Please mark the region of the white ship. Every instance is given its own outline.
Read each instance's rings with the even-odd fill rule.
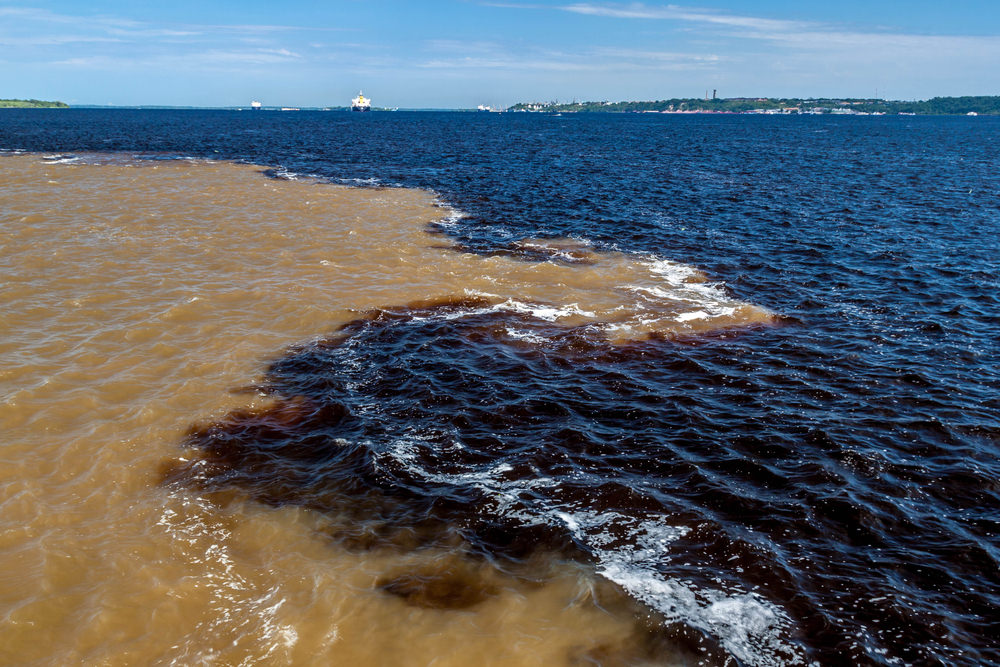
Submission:
[[[363,95],[363,92],[359,91],[359,95],[355,98],[352,99],[351,111],[367,112],[371,110],[371,100]]]

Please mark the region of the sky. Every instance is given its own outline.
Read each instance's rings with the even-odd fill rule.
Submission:
[[[415,0],[217,0],[0,0],[0,97],[60,100],[71,104],[245,106],[255,99],[272,106],[343,106],[362,89],[378,108],[471,108],[481,104],[504,107],[522,101],[646,100],[702,96],[715,90],[719,97],[877,97],[908,100],[951,95],[1000,95],[1000,0],[690,0],[677,4],[660,2]]]

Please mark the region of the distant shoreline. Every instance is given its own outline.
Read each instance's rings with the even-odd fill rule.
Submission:
[[[900,115],[1000,115],[1000,96],[935,97],[924,101],[903,101],[874,98],[709,98],[678,98],[652,101],[590,102],[543,102],[518,103],[507,110],[516,112],[567,113],[670,113],[682,114],[699,113],[765,114]]]
[[[18,99],[0,99],[0,108],[69,108],[69,105],[60,101],[46,101],[31,99],[26,100]]]
[[[506,109],[495,108],[491,111],[531,113],[642,113],[677,114],[854,115],[950,115],[955,116],[1000,115],[1000,96],[966,96],[962,97],[937,97],[922,101],[848,98],[678,98],[648,101],[588,102],[520,102]],[[333,111],[347,112],[351,109],[345,106],[303,107],[270,106],[253,109],[249,106],[133,105],[102,105],[88,104],[72,105],[59,101],[46,101],[31,99],[0,99],[0,108],[51,108],[147,110],[203,110],[260,112]],[[478,112],[472,108],[372,108],[380,112],[406,111],[415,112]]]

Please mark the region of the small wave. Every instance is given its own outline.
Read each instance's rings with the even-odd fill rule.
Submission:
[[[669,525],[663,517],[640,519],[612,512],[596,513],[578,511],[573,513],[561,512],[557,514],[577,539],[591,547],[598,561],[598,572],[662,614],[668,622],[679,621],[717,638],[725,649],[742,662],[763,667],[806,664],[800,652],[787,638],[790,621],[782,610],[756,594],[699,589],[689,582],[666,577],[655,568],[668,554],[670,544],[690,532],[686,527]]]
[[[346,185],[357,187],[380,187],[384,185],[381,179],[375,177],[361,178],[358,177],[354,178],[338,178],[335,182]]]
[[[140,154],[135,157],[136,160],[156,162],[177,161],[200,162],[211,162],[211,160],[188,154],[183,154],[165,153],[163,154]]]
[[[308,177],[305,175],[282,166],[269,169],[264,172],[268,177],[278,180],[291,181],[297,181]]]
[[[575,303],[558,306],[526,302],[513,299],[507,299],[493,308],[495,312],[506,311],[523,314],[549,322],[557,322],[562,319],[574,317],[593,318],[597,317],[594,312],[582,309]]]
[[[463,219],[469,216],[464,212],[453,208],[442,202],[438,202],[434,205],[447,209],[448,213],[446,216],[432,223],[434,229],[441,231],[451,231],[455,229]]]
[[[402,464],[408,472],[427,483],[478,489],[488,501],[491,514],[512,520],[523,526],[566,527],[580,545],[584,545],[597,559],[597,573],[621,587],[630,595],[661,613],[666,624],[680,623],[696,629],[717,640],[723,648],[745,664],[766,667],[805,665],[805,658],[788,637],[791,623],[784,611],[758,594],[699,588],[690,582],[664,576],[656,567],[670,559],[670,545],[691,531],[688,527],[670,525],[667,517],[631,517],[612,511],[599,512],[582,509],[573,509],[525,499],[539,498],[539,491],[547,489],[551,495],[560,485],[559,480],[549,477],[511,477],[512,466],[502,461],[453,472],[430,469],[423,464],[429,453],[440,446],[415,430],[397,439],[376,458],[384,460],[391,468]]]
[[[676,286],[705,281],[705,275],[695,267],[670,260],[647,256],[639,261],[646,265],[650,272],[664,278],[668,284]]]
[[[539,345],[545,343],[548,339],[531,331],[511,327],[507,327],[505,330],[506,335],[513,340],[523,341],[530,344]]]
[[[514,255],[524,259],[537,260],[557,261],[572,264],[587,264],[596,262],[599,256],[589,239],[576,238],[536,239],[530,238],[509,243],[507,247]]]
[[[52,155],[43,157],[42,160],[47,164],[71,164],[81,162],[81,157],[76,155],[61,155]]]

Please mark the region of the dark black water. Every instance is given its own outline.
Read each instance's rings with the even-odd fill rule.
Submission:
[[[520,315],[516,325],[536,331],[535,344],[507,335],[513,315],[484,313],[459,303],[414,310],[400,307],[351,324],[336,338],[292,351],[273,362],[266,389],[285,400],[273,415],[239,414],[190,436],[218,464],[202,484],[244,488],[268,503],[294,502],[322,509],[355,497],[359,511],[378,514],[383,534],[405,530],[430,541],[458,537],[486,556],[517,561],[541,545],[583,557],[670,623],[704,635],[744,664],[1000,664],[1000,296],[1000,120],[991,118],[568,116],[425,113],[382,114],[7,110],[0,114],[0,148],[39,151],[117,151],[239,159],[350,182],[429,187],[466,214],[450,231],[474,251],[489,252],[524,237],[575,236],[621,250],[646,252],[699,266],[741,298],[785,315],[783,326],[683,342],[654,341],[616,348]]]

